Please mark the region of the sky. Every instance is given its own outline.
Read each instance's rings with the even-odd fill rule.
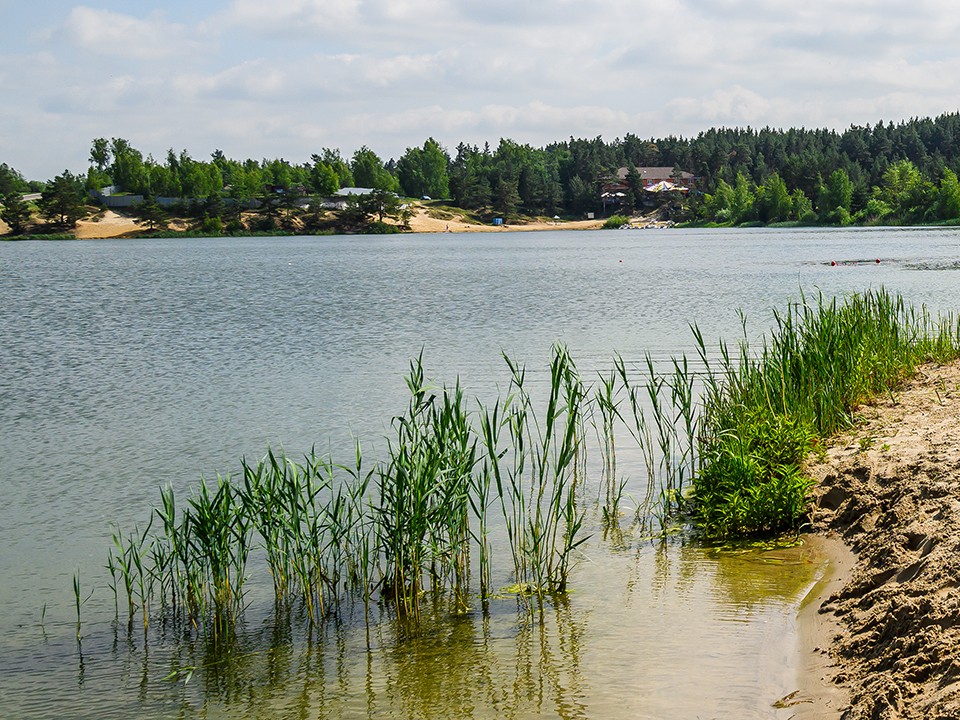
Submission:
[[[0,159],[30,179],[46,180],[63,171],[85,172],[92,139],[123,137],[139,150],[162,160],[170,148],[206,160],[216,148],[235,159],[283,158],[298,164],[323,148],[338,148],[346,157],[365,144],[387,160],[433,136],[453,154],[458,143],[496,146],[501,137],[538,147],[567,138],[693,136],[712,127],[846,127],[937,115],[960,110],[960,5],[954,0],[479,0],[207,0],[130,1],[0,0]]]

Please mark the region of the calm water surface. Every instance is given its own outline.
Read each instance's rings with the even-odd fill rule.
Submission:
[[[510,597],[456,619],[439,618],[414,638],[385,621],[368,638],[351,618],[308,638],[296,622],[255,606],[232,654],[169,637],[148,642],[116,625],[104,566],[112,524],[144,523],[164,484],[187,494],[201,476],[237,471],[241,457],[259,457],[270,444],[296,456],[312,447],[344,458],[355,434],[375,453],[394,415],[406,406],[403,373],[422,349],[428,376],[490,400],[507,379],[500,352],[527,362],[536,381],[554,342],[565,342],[586,378],[608,367],[615,351],[636,362],[648,351],[660,360],[692,348],[691,322],[709,339],[738,337],[742,308],[752,337],[769,327],[772,311],[805,291],[830,295],[883,286],[938,311],[956,311],[960,273],[960,232],[934,230],[612,231],[430,236],[1,243],[0,262],[0,716],[29,718],[360,717],[764,718],[790,717],[771,703],[795,689],[793,629],[797,604],[819,573],[821,559],[809,550],[734,553],[650,542],[624,524],[623,536],[591,539],[574,573],[570,595],[531,620]],[[91,597],[84,607],[83,645],[76,647],[71,581],[78,570]],[[636,479],[627,494],[638,495],[643,472],[637,454],[624,447],[618,470]],[[171,671],[198,666],[188,683]]]

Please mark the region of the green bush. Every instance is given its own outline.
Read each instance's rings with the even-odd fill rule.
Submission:
[[[276,230],[277,224],[274,218],[268,215],[257,215],[249,221],[250,230],[254,232],[270,232]]]
[[[198,228],[201,232],[211,235],[222,235],[224,228],[223,223],[220,217],[213,216],[215,217],[204,217]]]
[[[624,225],[629,224],[630,219],[628,217],[621,215],[612,215],[603,224],[603,229],[618,229]]]
[[[776,533],[796,527],[805,510],[806,497],[812,483],[802,472],[801,463],[808,451],[813,434],[810,428],[785,416],[767,415],[745,423],[738,433],[730,432],[722,435],[706,446],[704,470],[695,478],[698,524],[706,537],[728,537]]]
[[[362,228],[362,232],[365,234],[396,234],[402,232],[398,226],[379,221],[374,221],[369,223]]]

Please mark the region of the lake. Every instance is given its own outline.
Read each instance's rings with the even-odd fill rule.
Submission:
[[[533,382],[545,383],[551,345],[564,342],[588,381],[618,354],[636,364],[649,352],[657,363],[694,348],[690,324],[696,323],[709,343],[741,336],[741,309],[752,339],[770,327],[773,312],[804,294],[832,296],[882,286],[934,311],[956,311],[960,278],[960,230],[938,229],[667,230],[409,235],[386,237],[247,238],[0,243],[0,608],[0,716],[24,718],[325,718],[330,717],[787,718],[772,702],[796,689],[795,623],[798,604],[821,572],[823,560],[808,548],[733,552],[698,547],[679,538],[659,543],[624,519],[622,533],[604,538],[594,513],[587,512],[591,537],[571,574],[571,591],[531,616],[509,595],[455,618],[439,613],[414,637],[386,618],[367,635],[355,618],[345,617],[312,633],[256,601],[265,585],[253,583],[246,627],[230,652],[158,630],[149,639],[117,622],[105,564],[113,526],[145,525],[164,485],[188,496],[201,477],[238,472],[241,458],[257,459],[271,446],[298,457],[312,448],[348,461],[355,436],[372,456],[382,452],[392,417],[405,409],[407,364],[421,353],[428,377],[439,383],[461,382],[470,397],[493,398],[509,379],[501,352],[527,364]],[[643,484],[643,463],[624,437],[617,469],[629,477],[626,496],[636,499]],[[83,589],[83,643],[77,646],[72,578],[79,572]]]

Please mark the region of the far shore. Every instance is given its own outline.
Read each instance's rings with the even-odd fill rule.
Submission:
[[[449,219],[432,215],[424,205],[415,204],[413,213],[404,232],[423,233],[481,233],[574,230],[594,230],[603,228],[606,218],[577,220],[554,219],[542,218],[529,221],[496,225],[468,220],[463,213],[451,212]],[[77,222],[72,231],[56,232],[51,238],[101,239],[154,237],[156,233],[149,231],[132,216],[126,213],[108,209],[100,212],[94,217]],[[632,229],[659,229],[674,227],[674,223],[657,220],[654,214],[631,217],[625,227]],[[24,236],[9,236],[9,227],[0,219],[0,240],[43,239],[48,235],[28,231]],[[175,217],[168,222],[166,233],[188,232],[189,220]],[[731,226],[708,223],[685,223],[677,226],[683,228],[727,228]],[[796,223],[779,223],[765,227],[771,228],[800,227],[840,227],[836,226],[813,226]],[[937,223],[928,225],[908,227],[956,227],[955,223]],[[385,219],[388,224],[398,225],[397,220]],[[266,235],[271,233],[255,233]]]
[[[468,222],[461,218],[443,219],[431,216],[422,206],[416,206],[415,213],[409,222],[409,231],[417,233],[436,233],[453,232],[457,233],[490,232],[520,232],[554,230],[590,230],[602,228],[604,219],[580,220],[542,220],[517,224],[496,225]],[[78,221],[72,234],[78,239],[103,239],[150,236],[149,232],[132,216],[112,210],[105,210],[95,218]],[[181,231],[188,229],[185,222],[173,220],[170,224],[170,230]],[[6,235],[10,229],[0,220],[0,236]],[[639,221],[638,227],[643,225],[645,221]]]
[[[432,217],[422,208],[418,208],[416,214],[410,219],[409,226],[411,232],[420,233],[443,233],[504,232],[558,230],[590,230],[602,228],[604,220],[545,220],[520,224],[499,225],[471,223],[456,219],[446,220]],[[78,221],[72,234],[78,239],[103,239],[150,236],[149,232],[132,217],[112,210],[106,210],[94,219]],[[174,221],[170,223],[170,230],[179,231],[186,230],[186,223]],[[9,227],[0,220],[0,236],[5,236],[9,231]]]

